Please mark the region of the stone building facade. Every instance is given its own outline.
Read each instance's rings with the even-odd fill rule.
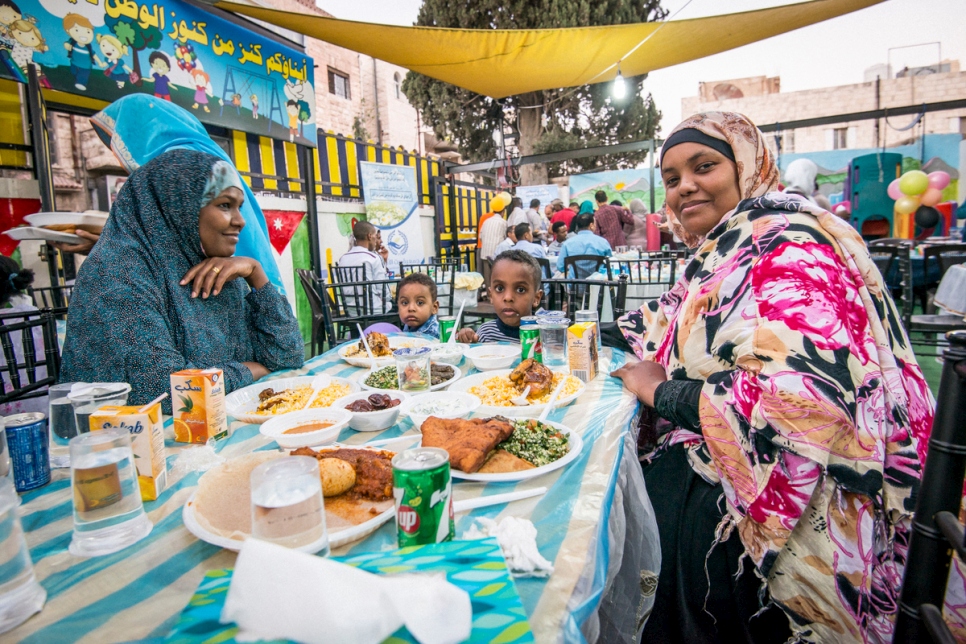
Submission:
[[[780,92],[780,78],[763,76],[699,84],[699,95],[682,99],[682,114],[686,116],[697,112],[711,110],[738,111],[761,125],[873,110],[879,108],[900,107],[960,99],[966,99],[966,72],[961,71],[959,61],[943,61],[939,74],[933,70],[904,70],[892,75],[882,66],[878,87],[874,76],[861,83],[793,92]],[[966,135],[966,109],[927,113],[923,119],[925,132],[921,124],[904,131],[896,130],[907,125],[916,117],[905,115],[878,121],[878,141],[875,120],[848,122],[784,131],[781,136],[782,152],[787,153],[802,153],[847,148],[870,148],[907,144],[923,133],[958,133]]]

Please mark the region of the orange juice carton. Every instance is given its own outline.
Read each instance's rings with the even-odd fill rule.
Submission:
[[[160,401],[143,407],[133,406],[102,406],[91,414],[89,422],[91,431],[113,428],[127,429],[130,435],[142,501],[155,501],[166,486],[166,467],[162,413]]]
[[[597,338],[597,326],[594,321],[573,323],[567,330],[567,341],[570,370],[572,375],[586,383],[597,377],[599,365]]]
[[[194,443],[205,443],[211,438],[218,439],[228,435],[228,427],[225,409],[225,390],[222,369],[187,369],[171,374],[171,384],[174,436],[175,442]]]

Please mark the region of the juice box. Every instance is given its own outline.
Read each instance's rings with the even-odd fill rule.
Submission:
[[[211,438],[217,439],[227,436],[228,428],[225,407],[225,391],[222,370],[213,369],[188,369],[171,374],[171,388],[174,431],[175,442],[196,443],[205,443]]]
[[[586,383],[594,379],[598,374],[598,360],[597,327],[596,323],[592,321],[575,323],[568,327],[567,334],[567,341],[570,369],[572,375]]]
[[[113,428],[127,429],[130,434],[142,501],[155,501],[166,486],[166,467],[162,413],[160,401],[148,407],[128,406],[102,406],[91,414],[89,422],[91,431]]]

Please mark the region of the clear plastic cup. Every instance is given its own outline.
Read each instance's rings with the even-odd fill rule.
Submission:
[[[37,581],[17,510],[20,500],[10,479],[0,477],[0,562],[4,562],[0,566],[0,635],[16,627],[42,608],[46,599],[46,592]]]
[[[538,319],[543,360],[544,365],[550,368],[568,365],[566,335],[570,322],[569,318],[553,317],[544,317]]]
[[[102,406],[110,405],[123,406],[127,404],[128,396],[132,386],[127,383],[94,383],[79,390],[85,383],[74,383],[75,391],[67,395],[72,402],[77,435],[89,432],[89,416]]]
[[[396,364],[399,390],[406,392],[420,392],[431,391],[431,361],[432,347],[417,347],[415,348],[404,348],[398,349],[393,352]]]
[[[574,323],[588,322],[592,322],[596,325],[597,342],[598,354],[602,349],[602,342],[600,334],[599,316],[596,310],[590,309],[592,310],[580,310],[575,312],[574,317]]]
[[[287,547],[328,554],[329,548],[318,460],[307,456],[291,456],[277,459],[261,464],[251,472],[251,485],[252,537]]]
[[[135,543],[149,534],[153,525],[144,512],[129,434],[126,428],[109,428],[78,435],[70,440],[71,476],[74,504],[73,511],[74,529],[69,551],[76,556],[98,556],[110,554]]]
[[[61,383],[52,386],[48,389],[49,405],[49,413],[48,418],[50,442],[49,449],[51,468],[64,468],[69,467],[69,440],[77,435],[77,429],[72,401],[67,397],[74,383]]]

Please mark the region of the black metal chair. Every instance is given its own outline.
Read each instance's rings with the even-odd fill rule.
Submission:
[[[551,310],[562,311],[572,318],[575,311],[590,309],[594,292],[591,287],[599,287],[598,295],[595,307],[598,314],[598,319],[602,318],[605,300],[609,297],[611,302],[614,320],[626,312],[627,275],[622,275],[616,280],[581,280],[559,279],[546,280],[542,282],[546,304],[544,308]]]
[[[312,358],[320,353],[326,339],[326,332],[324,304],[317,285],[320,280],[309,269],[296,269],[298,276],[309,303],[312,316],[312,323],[310,349]]]
[[[922,286],[934,296],[934,290],[950,267],[966,262],[966,244],[944,243],[940,244],[926,244],[922,245],[923,253],[923,275],[931,275],[929,268],[933,266],[937,269],[932,275],[938,274],[936,281]],[[923,313],[933,313],[928,303],[923,308]]]
[[[594,273],[598,272],[601,266],[606,266],[608,258],[603,256],[595,255],[575,255],[564,258],[564,273],[565,279],[585,279]],[[590,269],[590,264],[594,264],[593,270]]]
[[[623,274],[627,276],[628,285],[651,286],[665,286],[664,290],[670,290],[674,283],[677,264],[677,254],[661,252],[642,254],[640,259],[632,260],[616,260],[608,257],[608,279],[614,280]],[[627,298],[639,303],[638,306],[657,297],[632,297],[629,293]]]
[[[344,283],[330,283],[318,282],[318,287],[323,295],[323,313],[325,317],[326,333],[331,347],[345,340],[356,336],[356,323],[360,324],[364,328],[375,322],[398,322],[398,313],[377,309],[375,297],[377,291],[381,294],[384,302],[391,302],[390,285],[399,284],[399,280],[369,280],[364,282]]]
[[[553,269],[550,260],[546,258],[536,258],[537,261],[541,268],[543,276],[543,279],[551,279],[553,276]]]
[[[74,287],[71,285],[64,286],[59,285],[48,287],[28,287],[26,290],[27,295],[31,297],[35,305],[39,309],[43,309],[64,308],[69,306],[69,302]]]
[[[446,315],[454,315],[455,283],[455,276],[459,269],[459,264],[452,262],[431,262],[419,264],[400,264],[400,272],[403,277],[414,272],[420,272],[429,276],[437,285],[438,291],[442,291],[441,286],[448,286],[448,293],[439,292],[440,309],[446,311]]]
[[[1,368],[3,392],[0,396],[0,404],[44,396],[50,386],[57,382],[61,364],[56,322],[57,316],[64,313],[65,309],[48,309],[35,311],[11,313],[0,315],[0,348],[3,358]],[[34,334],[35,329],[40,329],[42,342],[39,347]]]
[[[917,497],[893,642],[951,642],[955,640],[943,620],[942,611],[953,551],[965,562],[964,531],[958,519],[962,500],[963,480],[966,473],[966,391],[966,330],[948,333],[947,339],[950,344],[944,354],[944,364],[928,452]]]
[[[916,294],[911,261],[911,246],[899,246],[897,259],[901,278],[900,292],[901,296],[901,309],[904,326],[913,345],[935,347],[944,345],[944,336],[947,332],[966,329],[966,322],[961,316],[952,314],[914,314]]]
[[[333,282],[343,283],[350,282],[365,282],[368,278],[366,273],[365,266],[341,266],[330,263],[329,270]]]
[[[901,250],[899,246],[887,245],[879,245],[873,246],[871,243],[869,250],[873,262],[879,270],[882,276],[884,283],[894,266],[896,266],[900,256]]]

